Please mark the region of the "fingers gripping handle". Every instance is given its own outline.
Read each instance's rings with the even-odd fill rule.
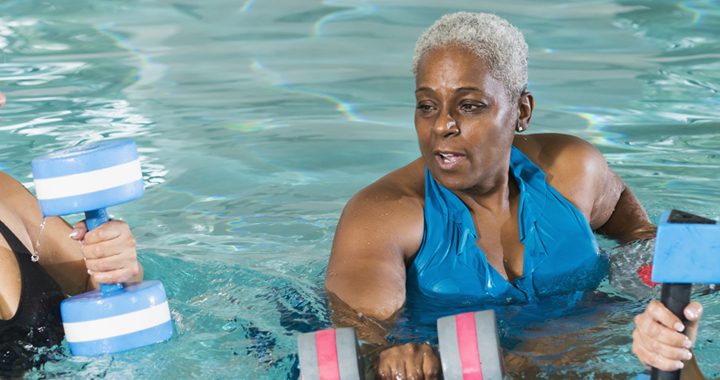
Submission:
[[[109,221],[110,219],[105,208],[101,208],[99,209],[85,212],[85,221],[88,231],[90,231]],[[120,283],[114,283],[110,284],[100,284],[100,292],[103,297],[111,295],[123,290],[124,286]]]
[[[690,301],[692,284],[666,283],[662,284],[661,297],[661,301],[671,312],[681,319],[682,323],[687,327],[687,320],[684,315],[684,310]],[[681,370],[671,371],[663,371],[653,368],[651,372],[651,380],[676,380],[680,379]]]

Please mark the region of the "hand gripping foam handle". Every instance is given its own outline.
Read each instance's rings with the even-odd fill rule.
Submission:
[[[449,380],[500,380],[504,378],[504,371],[501,352],[496,324],[495,314],[493,310],[465,313],[438,319],[437,323],[439,346],[444,379]]]
[[[652,280],[656,282],[662,282],[661,299],[662,303],[686,325],[687,321],[683,312],[690,300],[692,283],[715,283],[720,282],[720,229],[715,221],[680,211],[674,210],[664,212],[659,222],[654,255]],[[652,367],[651,374],[651,380],[676,380],[680,378],[681,371],[662,371]]]
[[[115,140],[92,144],[55,153],[33,160],[33,172],[38,200],[45,216],[85,212],[87,228],[91,230],[108,221],[106,207],[129,201],[141,197],[143,192],[142,174],[135,143],[129,140]],[[172,335],[173,327],[164,287],[157,281],[147,281],[124,288],[121,284],[101,284],[100,289],[64,300],[61,304],[61,314],[69,348],[74,355],[92,356],[122,351],[155,343],[169,339]]]
[[[56,216],[84,212],[88,230],[93,230],[109,220],[105,208],[139,198],[143,195],[144,189],[140,164],[136,145],[132,140],[123,139],[99,142],[51,153],[45,156],[37,158],[32,161],[33,176],[38,200],[44,216]],[[102,294],[110,294],[122,288],[122,284],[100,284]]]
[[[298,351],[301,376],[301,380],[363,380],[363,373],[362,361],[359,355],[358,343],[354,328],[339,328],[322,330],[298,335]]]

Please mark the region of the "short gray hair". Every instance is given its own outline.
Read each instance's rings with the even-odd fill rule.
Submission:
[[[492,76],[503,83],[511,96],[515,97],[527,88],[527,65],[528,47],[521,32],[504,19],[492,14],[481,13],[458,12],[446,15],[439,19],[420,36],[416,44],[412,65],[413,74],[417,75],[419,62],[426,53],[436,48],[454,45],[467,48],[488,64]]]

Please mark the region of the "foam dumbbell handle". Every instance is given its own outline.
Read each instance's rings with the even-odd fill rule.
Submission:
[[[96,210],[88,211],[85,212],[85,223],[87,227],[88,231],[90,231],[109,221],[109,217],[105,208]],[[103,297],[109,296],[123,290],[124,286],[120,283],[112,283],[108,284],[100,283],[100,292]]]
[[[298,353],[301,376],[301,380],[363,380],[362,362],[358,354],[358,344],[354,328],[339,328],[322,330],[298,335]]]
[[[661,301],[673,314],[680,318],[683,324],[687,327],[687,320],[684,315],[684,310],[690,301],[692,284],[667,283],[663,283],[661,293]],[[681,370],[671,371],[663,371],[652,367],[651,374],[651,380],[680,380]]]

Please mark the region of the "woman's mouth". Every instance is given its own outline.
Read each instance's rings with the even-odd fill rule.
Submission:
[[[436,152],[435,156],[437,162],[441,169],[446,170],[451,170],[458,166],[465,158],[465,156],[461,154],[453,152],[444,152]]]

